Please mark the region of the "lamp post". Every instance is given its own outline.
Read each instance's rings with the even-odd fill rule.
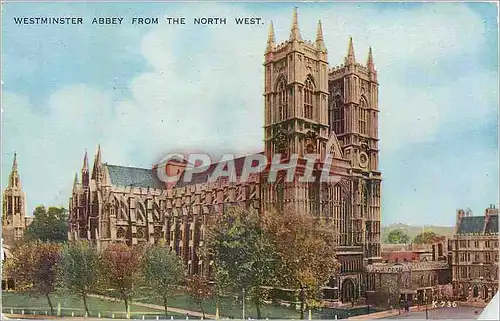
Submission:
[[[245,319],[245,290],[243,287],[242,296],[242,315],[244,321]]]

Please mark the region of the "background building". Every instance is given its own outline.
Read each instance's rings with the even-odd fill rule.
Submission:
[[[17,158],[17,154],[14,154],[12,170],[9,176],[8,186],[3,193],[2,231],[2,262],[10,256],[11,252],[10,252],[16,241],[20,240],[23,236],[26,229],[31,223],[32,217],[26,217],[26,196],[22,189],[20,177],[18,170]],[[3,272],[2,275],[2,289],[13,288],[14,284],[12,279],[9,279],[7,275]]]
[[[473,301],[489,301],[495,294],[498,290],[498,210],[493,204],[485,210],[485,216],[472,216],[471,211],[458,210],[455,234],[449,241],[449,250],[451,254],[451,259],[453,290],[456,297],[462,300]]]
[[[431,261],[416,262],[408,262],[377,264],[368,265],[366,268],[367,274],[367,303],[379,306],[392,307],[403,307],[405,302],[414,305],[452,297],[452,291],[450,283],[451,279],[451,272],[447,262]]]
[[[278,173],[278,181],[267,183],[267,173],[251,176],[248,181],[235,184],[220,179],[215,183],[207,182],[207,173],[195,176],[190,184],[181,182],[172,186],[161,183],[154,177],[155,170],[111,165],[103,162],[100,147],[96,153],[91,171],[86,152],[79,180],[76,176],[69,204],[69,240],[88,239],[103,247],[115,241],[130,244],[155,243],[163,239],[181,256],[191,274],[211,275],[211,265],[197,256],[196,248],[203,245],[206,217],[220,214],[229,206],[242,206],[262,211],[271,207],[286,208],[308,214],[314,219],[329,224],[336,239],[337,251],[342,273],[328,285],[344,301],[358,300],[365,292],[364,266],[380,261],[381,175],[379,168],[378,125],[378,83],[371,50],[365,66],[355,60],[353,41],[349,40],[347,54],[343,65],[330,69],[320,21],[314,42],[303,40],[298,25],[297,11],[294,9],[289,39],[279,44],[275,42],[274,30],[271,23],[264,59],[264,110],[265,114],[264,133],[265,141],[263,153],[269,157],[278,153],[287,156],[297,154],[301,157],[298,168],[304,170],[304,154],[317,153],[322,160],[327,154],[333,157],[331,172],[341,178],[338,183],[314,182],[283,182],[283,173]],[[242,158],[235,160],[237,175],[241,174]],[[174,168],[168,168],[169,164],[159,164],[169,171],[182,169],[177,162]]]
[[[26,196],[22,189],[20,176],[18,171],[17,156],[15,153],[14,155],[12,170],[9,176],[8,186],[3,193],[2,231],[3,242],[5,247],[10,247],[14,245],[14,242],[22,238],[27,227],[31,222],[32,217],[26,217]]]

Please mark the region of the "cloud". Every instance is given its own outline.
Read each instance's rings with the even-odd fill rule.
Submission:
[[[291,20],[291,6],[274,7],[213,3],[196,6],[173,5],[166,13],[170,16],[186,16],[189,21],[196,16],[227,16],[229,21],[236,16],[263,16],[266,26],[177,26],[162,24],[149,29],[139,38],[137,29],[128,28],[122,31],[131,33],[130,39],[142,38],[140,42],[123,47],[126,37],[122,34],[117,46],[107,36],[100,52],[110,62],[109,52],[123,56],[140,54],[144,65],[124,65],[115,71],[117,78],[125,68],[138,71],[125,82],[127,91],[122,95],[97,82],[57,83],[54,91],[44,97],[36,97],[20,88],[4,93],[4,156],[17,149],[23,181],[31,208],[38,203],[66,205],[74,173],[79,170],[85,147],[91,155],[99,142],[102,147],[104,161],[117,164],[148,167],[170,151],[189,149],[246,152],[258,151],[262,148],[263,130],[263,53],[266,45],[268,22],[273,19],[278,43],[288,38]],[[496,113],[498,73],[483,66],[465,67],[461,65],[466,57],[479,57],[487,50],[486,31],[481,16],[467,5],[456,4],[426,4],[409,9],[401,6],[386,10],[375,4],[358,5],[344,4],[305,4],[299,8],[299,24],[303,38],[314,40],[317,20],[322,20],[330,65],[335,66],[343,62],[349,36],[353,36],[357,60],[365,63],[369,45],[373,47],[380,84],[380,132],[384,171],[391,171],[391,157],[408,146],[435,142],[449,125],[458,128],[467,126],[472,122],[477,126],[490,120]],[[92,50],[94,64],[87,64],[89,69],[99,72],[101,57]],[[36,56],[28,57],[28,72],[44,59]],[[390,197],[386,212],[392,215],[398,211],[398,205]],[[77,59],[82,53],[67,47],[66,59]],[[443,193],[419,194],[435,198],[449,192],[443,186]],[[429,160],[429,168],[439,168],[439,159]],[[10,166],[4,157],[4,173],[10,172]],[[458,199],[449,195],[453,199],[440,207],[449,206]],[[99,30],[87,31],[83,34],[89,37]],[[389,185],[398,183],[395,179],[383,183]],[[409,204],[414,195],[406,193]],[[7,79],[14,76],[12,72],[3,76]]]

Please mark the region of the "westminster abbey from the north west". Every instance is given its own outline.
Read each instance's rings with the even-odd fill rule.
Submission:
[[[331,289],[331,296],[347,303],[365,294],[364,268],[368,264],[380,262],[381,176],[379,168],[378,119],[378,87],[377,76],[370,48],[366,65],[356,61],[352,39],[348,43],[347,55],[342,65],[330,69],[321,23],[318,24],[315,42],[302,40],[295,9],[289,40],[276,44],[273,28],[271,24],[264,56],[264,77],[265,81],[264,104],[265,119],[264,130],[265,144],[263,152],[267,157],[276,153],[305,155],[311,153],[319,154],[322,160],[329,153],[333,158],[331,172],[342,178],[334,183],[319,182],[313,183],[279,181],[272,183],[262,180],[266,173],[253,177],[245,183],[229,183],[221,179],[215,183],[207,183],[207,175],[196,175],[191,183],[163,184],[156,177],[155,170],[111,165],[104,162],[99,147],[91,167],[85,154],[80,180],[75,177],[70,204],[70,240],[89,239],[102,248],[113,242],[124,242],[128,244],[155,243],[162,239],[183,258],[190,274],[211,275],[211,263],[197,256],[196,248],[203,245],[206,216],[221,214],[230,204],[264,210],[272,206],[281,207],[285,205],[329,224],[336,239],[338,259],[341,263],[341,275],[324,286]],[[182,170],[184,165],[176,162],[165,165]],[[241,173],[241,160],[236,159],[237,175]]]

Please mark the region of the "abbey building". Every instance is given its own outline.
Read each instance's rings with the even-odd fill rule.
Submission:
[[[380,262],[381,176],[379,169],[378,122],[378,84],[371,49],[365,65],[356,60],[353,41],[349,38],[347,54],[342,65],[332,68],[328,64],[328,56],[320,21],[314,43],[303,39],[299,27],[297,14],[294,10],[289,39],[281,43],[276,42],[272,23],[264,55],[264,109],[265,117],[263,154],[267,157],[277,154],[286,155],[297,154],[302,159],[307,154],[319,154],[321,160],[328,156],[334,160],[329,171],[340,178],[335,182],[289,182],[282,179],[283,173],[278,173],[278,180],[270,183],[265,179],[269,172],[254,176],[244,182],[230,183],[222,179],[210,183],[205,175],[197,175],[189,182],[167,185],[156,179],[155,170],[114,165],[104,162],[102,152],[98,149],[91,168],[85,152],[80,178],[75,177],[70,201],[69,240],[88,239],[103,247],[114,242],[123,242],[127,244],[155,243],[163,239],[184,261],[190,274],[210,276],[212,264],[197,255],[196,248],[203,246],[206,217],[220,214],[229,206],[243,206],[261,211],[274,207],[290,207],[328,225],[336,237],[337,253],[341,266],[341,276],[324,286],[338,292],[331,295],[346,303],[355,300],[366,292],[364,269],[367,264]],[[241,176],[241,160],[235,159],[236,173]],[[166,164],[182,171],[183,164]],[[300,161],[298,167],[304,169]]]

